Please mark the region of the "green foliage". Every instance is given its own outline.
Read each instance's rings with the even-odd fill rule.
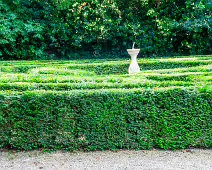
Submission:
[[[149,60],[150,61],[144,60],[139,62],[139,66],[143,69],[141,70],[152,70],[169,69],[187,67],[198,66],[203,65],[207,65],[212,64],[212,62],[204,61],[172,61],[174,62],[166,61],[167,62],[157,60],[153,61]],[[78,68],[80,69],[84,69],[90,71],[92,71],[99,75],[118,74],[122,74],[127,73],[127,70],[129,63],[123,63],[123,62],[118,64],[116,63],[110,63],[86,64],[87,65],[81,64],[77,65],[73,65],[68,68],[72,69],[76,69]]]
[[[191,147],[201,147],[208,148],[212,147],[212,126],[211,111],[212,107],[211,102],[212,95],[210,89],[203,89],[195,90],[183,89],[176,89],[152,90],[127,90],[109,91],[107,90],[93,91],[52,92],[40,91],[17,93],[9,93],[1,92],[0,99],[0,130],[0,148],[6,148],[24,150],[28,150],[40,148],[51,149],[82,150],[88,151],[93,150],[118,149],[149,149],[153,148],[170,149],[177,149]]]
[[[106,58],[114,57],[114,55],[104,55],[111,52],[115,53],[115,56],[126,57],[126,49],[132,47],[132,42],[136,41],[136,47],[141,49],[140,56],[150,56],[174,54],[211,54],[211,34],[211,16],[210,3],[206,0],[197,1],[189,0],[174,1],[156,0],[151,1],[145,0],[109,0],[92,0],[86,1],[76,0],[68,1],[48,0],[44,1],[36,0],[20,0],[14,1],[10,0],[4,1],[0,0],[0,53],[1,59],[25,59],[68,58],[91,57],[89,58],[99,57]]]
[[[138,61],[141,68],[141,73],[134,75],[128,75],[127,70],[130,60],[94,60],[50,61],[0,61],[0,148],[16,149],[21,150],[29,150],[41,148],[47,149],[78,150],[83,150],[88,151],[92,150],[139,149],[150,149],[154,148],[167,149],[177,149],[193,147],[212,148],[212,105],[211,101],[212,97],[212,62],[212,56],[189,56],[191,57],[150,59],[142,59]]]
[[[1,48],[0,55],[1,59],[37,59],[44,56],[45,54],[45,46],[43,34],[43,26],[39,23],[34,22],[31,20],[23,21],[23,19],[15,13],[11,11],[9,7],[5,4],[0,1],[0,50]]]

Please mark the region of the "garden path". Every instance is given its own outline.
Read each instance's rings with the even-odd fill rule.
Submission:
[[[212,170],[212,150],[190,149],[185,150],[177,151],[161,151],[157,150],[145,151],[147,150],[139,151],[126,151],[126,150],[114,152],[110,151],[100,152],[101,151],[84,153],[80,152],[71,153],[67,152],[62,152],[44,153],[39,151],[25,152],[0,151],[0,170],[37,170],[41,169],[48,170],[138,170],[203,170]]]

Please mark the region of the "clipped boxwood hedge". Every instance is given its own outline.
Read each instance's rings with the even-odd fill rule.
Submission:
[[[204,60],[194,61],[196,60],[184,61],[165,61],[155,60],[150,61],[146,60],[140,60],[142,61],[138,61],[139,67],[140,65],[141,70],[152,70],[167,69],[182,68],[187,67],[204,66],[212,64],[212,62],[210,61]],[[92,64],[94,63],[82,64],[77,64],[69,66],[70,69],[81,69],[95,72],[98,75],[118,74],[125,74],[128,72],[129,62],[124,62],[120,63],[120,60],[119,62],[109,63],[98,63]]]
[[[143,90],[123,90],[119,89],[113,90],[87,90],[79,91],[75,90],[68,92],[44,91],[30,91],[20,92],[4,91],[0,92],[0,148],[6,148],[24,150],[28,150],[40,148],[51,149],[82,150],[129,149],[149,149],[153,148],[170,149],[176,149],[192,147],[197,147],[212,148],[212,92],[210,88],[205,88],[196,89],[178,88],[170,88]]]

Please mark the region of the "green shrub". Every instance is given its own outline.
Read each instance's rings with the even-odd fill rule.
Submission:
[[[55,91],[28,91],[24,92],[0,91],[0,148],[4,148],[24,150],[28,150],[40,148],[51,149],[81,150],[130,149],[149,149],[153,148],[170,149],[176,149],[192,147],[197,147],[212,148],[212,92],[210,87],[194,89],[180,88],[148,89],[150,90],[94,90],[61,92]]]
[[[121,61],[116,61],[118,62],[110,63],[92,63],[84,64],[77,64],[69,66],[70,69],[83,69],[89,71],[95,72],[98,75],[118,74],[127,74],[130,61],[127,64],[126,60],[125,62]],[[178,68],[191,67],[208,65],[212,64],[212,63],[210,60],[202,61],[178,61],[169,61],[149,60],[151,61],[145,60],[139,60],[138,63],[142,71],[143,70],[151,70],[170,69]]]
[[[167,81],[163,82],[163,81],[156,82],[152,82],[144,81],[146,82],[126,83],[110,83],[106,82],[104,83],[100,82],[100,83],[95,82],[91,82],[65,83],[44,83],[46,82],[40,83],[29,83],[25,82],[19,83],[21,82],[13,83],[0,83],[0,90],[4,90],[23,91],[42,90],[49,90],[66,91],[78,89],[78,90],[95,89],[120,89],[143,88],[147,89],[145,88],[163,87],[182,86],[186,87],[189,86],[193,86],[196,84],[192,82],[174,81]],[[208,83],[203,83],[206,84]]]
[[[133,75],[126,74],[129,66],[130,60],[118,60],[114,61],[106,60],[40,61],[18,61],[0,62],[0,148],[5,148],[23,150],[28,150],[40,148],[51,149],[83,150],[128,149],[149,149],[153,148],[170,149],[176,149],[192,147],[197,147],[212,148],[212,107],[211,60],[206,60],[202,57],[198,58],[192,56],[169,59],[140,59],[141,73]]]
[[[21,65],[19,66],[1,66],[0,69],[1,72],[14,73],[27,73],[27,71],[29,71],[31,69],[39,67],[35,65]]]

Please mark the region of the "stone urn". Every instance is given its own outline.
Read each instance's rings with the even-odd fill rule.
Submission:
[[[140,50],[141,49],[127,49],[128,54],[131,56],[131,63],[128,70],[129,74],[138,73],[140,72],[140,68],[137,62],[137,55],[139,54]]]

